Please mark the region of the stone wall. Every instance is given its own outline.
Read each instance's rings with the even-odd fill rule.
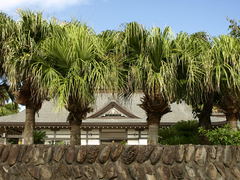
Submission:
[[[198,180],[210,179],[214,180],[221,179],[231,180],[236,179],[240,180],[240,146],[198,146],[190,145],[168,146],[125,146],[121,145],[101,146],[58,146],[36,145],[24,146],[26,145],[0,145],[0,180],[25,180],[36,179],[69,180],[73,179],[86,180],[96,180],[101,179],[106,180],[110,179],[123,180],[148,180],[189,179]]]

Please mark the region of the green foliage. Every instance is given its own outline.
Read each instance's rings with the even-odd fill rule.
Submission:
[[[174,36],[170,28],[161,29],[156,27],[148,30],[136,22],[128,23],[122,31],[105,31],[98,35],[88,26],[76,21],[62,23],[50,22],[43,18],[41,13],[19,10],[20,19],[16,21],[0,12],[0,78],[4,83],[0,85],[0,104],[5,106],[0,107],[0,116],[10,114],[15,111],[4,104],[9,98],[8,85],[11,91],[17,91],[14,96],[19,103],[25,105],[30,102],[40,108],[43,100],[47,97],[57,99],[59,105],[66,108],[72,113],[69,119],[76,119],[76,116],[81,121],[91,109],[90,105],[94,102],[96,93],[100,91],[127,93],[131,93],[137,90],[141,90],[149,97],[147,103],[154,99],[162,109],[169,107],[165,105],[175,101],[184,101],[192,106],[195,112],[202,111],[207,102],[212,96],[217,97],[212,104],[218,105],[228,114],[240,112],[239,102],[233,103],[239,99],[240,95],[240,40],[240,25],[235,20],[229,20],[230,35],[223,35],[213,38],[209,37],[206,32],[198,32],[191,35],[182,32]],[[194,143],[199,142],[196,122],[182,122],[168,129],[160,130],[160,143],[167,144]],[[152,104],[146,111],[153,112]],[[163,111],[156,111],[160,117]],[[158,99],[155,97],[164,97]]]
[[[159,143],[162,144],[174,145],[181,144],[200,144],[200,140],[198,134],[198,122],[194,120],[190,121],[181,121],[170,127],[165,129],[160,129],[159,132]]]
[[[100,47],[104,44],[101,38],[96,36],[92,30],[92,29],[85,25],[78,22],[72,22],[63,26],[59,26],[57,31],[54,32],[51,37],[47,38],[41,46],[41,51],[38,52],[36,56],[39,57],[34,65],[32,66],[35,77],[38,77],[40,83],[48,88],[50,96],[57,99],[61,107],[69,104],[79,103],[81,107],[86,107],[94,101],[94,92],[100,90],[110,89],[113,85],[115,75],[114,72],[114,63],[103,55],[109,50]]]
[[[225,125],[224,127],[218,128],[211,130],[206,130],[202,128],[199,128],[199,133],[207,137],[210,142],[215,145],[240,145],[240,131],[233,131],[229,125]]]
[[[46,132],[44,131],[35,131],[33,132],[34,144],[44,144],[44,143],[46,136]]]
[[[42,13],[37,13],[30,11],[25,11],[19,10],[18,12],[20,17],[18,21],[14,21],[15,23],[9,27],[12,31],[11,32],[12,35],[9,37],[5,43],[7,50],[4,60],[3,64],[4,70],[6,73],[7,81],[10,86],[10,90],[15,93],[15,102],[18,102],[19,104],[26,105],[26,99],[30,99],[36,104],[42,103],[42,100],[46,98],[47,88],[43,88],[41,83],[38,83],[32,71],[32,65],[34,64],[37,57],[33,56],[39,49],[40,43],[48,37],[50,33],[50,24],[42,17]],[[24,99],[24,101],[20,101],[16,94],[17,91]],[[22,95],[25,94],[25,97]]]
[[[229,23],[230,23],[229,27],[230,33],[231,36],[235,37],[240,38],[240,23],[239,25],[240,21],[238,21],[238,22],[232,19],[228,19]]]
[[[8,140],[7,138],[7,143],[12,144],[18,144],[19,139],[17,138],[9,138]]]
[[[37,130],[33,132],[34,144],[44,144],[45,139],[46,137],[46,133],[45,131]],[[11,138],[7,140],[9,142],[7,143],[14,144],[18,144],[19,139],[17,138]]]
[[[66,143],[63,141],[56,141],[55,145],[64,145]]]
[[[0,116],[4,116],[17,113],[19,112],[18,106],[14,103],[8,103],[10,104],[6,104],[2,106],[0,106]]]
[[[125,140],[123,140],[119,143],[122,145],[127,145],[127,141]]]

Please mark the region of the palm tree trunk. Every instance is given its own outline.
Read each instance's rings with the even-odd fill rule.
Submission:
[[[33,106],[27,105],[26,106],[26,116],[24,128],[23,135],[23,144],[32,144],[34,143],[33,138],[33,132],[35,125],[35,114],[36,112]]]
[[[159,135],[158,137],[159,127],[160,121],[160,117],[152,114],[148,114],[148,120],[147,118],[148,124],[148,144],[153,145],[157,145],[158,143],[158,139]]]
[[[212,127],[211,123],[211,119],[210,116],[212,115],[206,112],[201,112],[201,118],[199,118],[199,126],[203,127],[205,129],[211,129]]]
[[[70,144],[73,145],[81,145],[81,136],[80,125],[82,124],[77,121],[73,121],[69,124],[71,125],[70,138]]]
[[[238,121],[240,109],[238,96],[236,96],[232,93],[231,95],[229,91],[227,94],[222,97],[222,101],[221,102],[222,108],[225,112],[227,122],[233,130],[238,130]]]
[[[159,127],[159,123],[155,123],[151,124],[147,127],[149,128],[148,131],[148,144],[153,145],[157,145],[158,143],[158,135]]]
[[[213,98],[214,98],[212,94],[209,94],[209,95],[203,105],[203,108],[201,112],[200,111],[199,120],[199,126],[200,126],[206,129],[211,129],[212,125],[211,124],[211,118],[210,118],[212,113],[213,103]]]
[[[147,115],[148,129],[148,144],[150,144],[154,145],[158,144],[158,134],[160,122],[161,117],[165,114],[169,112],[170,112],[170,107],[168,101],[161,95],[163,94],[156,94],[153,96],[149,96],[149,95],[145,93],[145,95],[141,100],[142,104],[138,105],[143,109],[144,109]]]
[[[70,98],[69,103],[66,107],[69,112],[69,114],[67,118],[67,120],[70,124],[71,127],[70,132],[70,144],[73,145],[81,145],[81,134],[80,127],[82,123],[82,120],[86,118],[87,113],[91,111],[92,110],[88,105],[84,105],[78,102],[74,101],[71,99]]]
[[[226,118],[227,122],[234,131],[237,131],[238,129],[238,113],[226,113]]]

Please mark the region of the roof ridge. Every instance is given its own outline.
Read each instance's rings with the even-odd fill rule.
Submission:
[[[115,108],[119,111],[125,115],[129,118],[133,118],[140,119],[139,117],[135,115],[125,108],[120,104],[114,100],[113,102],[113,100],[111,101],[106,105],[102,107],[104,108],[102,108],[93,114],[88,117],[87,118],[87,119],[92,118],[96,118],[108,111],[113,108]]]

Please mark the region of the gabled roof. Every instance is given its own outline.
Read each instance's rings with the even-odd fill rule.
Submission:
[[[109,93],[103,93],[97,95],[95,104],[93,106],[93,112],[89,113],[86,119],[83,120],[83,127],[86,122],[86,126],[91,126],[103,124],[108,124],[109,126],[113,124],[119,125],[120,124],[136,124],[146,124],[146,119],[147,117],[145,112],[142,108],[137,105],[141,103],[141,97],[144,95],[140,93],[133,94],[129,100],[125,101],[121,99],[114,97]],[[60,111],[56,111],[56,104],[52,101],[47,101],[43,103],[42,107],[39,112],[36,116],[36,125],[40,127],[42,124],[47,125],[52,123],[61,125],[62,124],[67,124],[67,117],[69,112],[63,107]],[[190,120],[194,119],[192,112],[192,108],[185,103],[183,101],[180,105],[175,103],[171,104],[171,108],[172,112],[166,114],[161,118],[161,123],[174,123],[181,120]],[[0,127],[5,125],[3,124],[14,124],[14,122],[17,126],[19,122],[22,126],[25,120],[25,119],[25,110],[16,114],[5,116],[0,117]],[[113,116],[109,116],[101,117],[101,115],[106,114],[110,111],[110,115],[113,108],[115,108],[116,112],[124,116],[125,117],[119,116],[115,117]],[[225,116],[212,116],[211,119],[212,122],[226,121]]]
[[[120,117],[123,118],[129,118],[140,119],[139,117],[130,112],[114,101],[111,101],[111,102],[101,109],[90,116],[86,118],[92,119],[93,118],[105,118],[107,117],[102,117],[103,115],[112,109],[115,109],[123,114],[126,117]],[[114,118],[113,116],[112,118]],[[117,118],[119,118],[118,116]]]

